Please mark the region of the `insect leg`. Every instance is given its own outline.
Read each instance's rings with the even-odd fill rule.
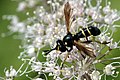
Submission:
[[[68,57],[69,55],[69,53],[67,53],[64,60],[63,61],[60,66],[60,70],[61,68],[62,70],[64,63]]]

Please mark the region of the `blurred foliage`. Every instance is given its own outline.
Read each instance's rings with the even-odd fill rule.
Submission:
[[[5,38],[0,37],[0,76],[4,76],[4,70],[5,68],[9,69],[11,65],[14,66],[15,69],[18,69],[22,63],[21,60],[18,59],[17,57],[18,57],[21,50],[19,48],[20,42],[21,44],[20,40],[14,39],[13,40],[13,35],[9,35],[11,36],[3,37]],[[17,0],[16,1],[8,0],[1,0],[0,3],[0,36],[2,33],[6,33],[8,32],[7,25],[9,25],[9,21],[5,20],[2,20],[2,16],[5,15],[14,15],[12,14],[18,15],[21,19],[21,20],[25,18],[25,14],[27,13],[22,12],[24,13],[20,13],[16,12],[16,9],[18,4]],[[111,1],[112,5],[112,8],[116,8],[116,9],[120,10],[120,1],[118,0],[108,0]],[[117,28],[115,33],[114,36],[115,41],[119,41],[120,39],[120,29]],[[120,56],[120,50],[115,50],[111,52],[114,53],[110,55],[110,57],[113,56]],[[27,80],[27,78],[25,78],[25,75],[21,77],[14,80]],[[118,78],[115,78],[115,80],[120,80],[120,74]],[[109,80],[113,80],[111,79],[110,78],[112,77],[107,77],[110,79],[106,79]],[[29,74],[32,76],[36,75],[33,73],[34,74]],[[116,23],[119,24],[120,24],[120,20],[119,22]],[[120,72],[120,69],[119,70]]]
[[[9,66],[14,66],[15,69],[18,69],[22,63],[19,59],[18,61],[18,58],[19,54],[22,50],[19,49],[19,46],[21,42],[19,41],[21,40],[13,39],[13,35],[15,34],[8,36],[7,36],[3,38],[4,37],[0,37],[0,76],[4,76],[4,70],[5,68],[8,69],[11,67]],[[20,15],[20,14],[16,12],[17,4],[17,2],[9,0],[1,0],[0,3],[0,35],[3,33],[8,33],[7,25],[9,25],[9,21],[8,20],[4,20],[2,19],[3,15],[11,15],[15,14]],[[22,80],[20,79],[24,80],[28,80],[24,78],[26,76],[23,76],[23,78],[18,78],[14,80]],[[22,17],[22,14],[21,15]]]

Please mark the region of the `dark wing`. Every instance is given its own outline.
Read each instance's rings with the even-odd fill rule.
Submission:
[[[91,58],[95,58],[96,57],[94,53],[94,50],[92,48],[88,47],[85,46],[85,44],[75,41],[74,42],[75,47],[76,46],[78,50],[83,51],[83,53],[91,57]]]
[[[66,24],[67,30],[68,33],[70,28],[70,24],[71,12],[71,7],[69,3],[70,2],[67,2],[64,7],[64,12]]]
[[[92,80],[89,74],[87,73],[85,73],[85,74],[81,76],[81,80]]]

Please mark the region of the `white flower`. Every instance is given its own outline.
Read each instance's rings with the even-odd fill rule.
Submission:
[[[54,68],[56,63],[53,61],[51,61],[49,62],[44,63],[49,67],[52,68]]]
[[[91,16],[96,13],[96,8],[87,8],[86,10],[86,14],[90,15]]]
[[[62,79],[59,77],[58,77],[54,80],[64,80]]]
[[[34,79],[37,80],[43,80],[45,79],[39,78]]]
[[[103,18],[103,16],[101,14],[97,13],[98,14],[94,14],[93,13],[92,18],[95,22],[102,22]]]
[[[116,42],[112,43],[111,41],[109,44],[106,45],[110,47],[110,49],[114,49],[119,48],[118,43]]]
[[[100,34],[98,38],[98,39],[101,43],[105,42],[109,42],[107,43],[111,42],[111,37],[110,37],[105,34]]]
[[[28,3],[28,7],[34,7],[36,4],[37,0],[29,0]]]
[[[45,67],[46,65],[44,72],[54,72],[55,68],[54,70],[56,63],[53,61],[49,61],[51,62],[45,62]]]
[[[113,24],[115,20],[116,21],[118,18],[119,20],[119,16],[117,12],[118,11],[112,11],[111,13],[107,14],[104,18],[105,23],[109,24]]]
[[[59,66],[56,66],[53,72],[54,75],[56,76],[60,76],[61,71]]]
[[[111,11],[110,6],[108,5],[104,7],[103,10],[104,14],[109,14]]]
[[[40,62],[34,62],[31,66],[32,70],[37,71],[35,72],[41,71],[42,67],[42,63]]]
[[[38,36],[38,38],[37,36],[33,42],[36,48],[38,48],[43,47],[43,43],[42,45],[43,41],[42,39],[44,39],[40,36]]]
[[[101,79],[100,72],[98,71],[93,71],[91,75],[92,79],[93,80],[100,80]]]
[[[104,18],[105,23],[109,24],[113,24],[113,21],[111,16],[110,15],[106,15]]]
[[[17,72],[16,71],[13,67],[14,66],[11,66],[9,71],[8,69],[5,73],[6,77],[8,78],[12,78],[16,76],[17,76]]]
[[[62,75],[65,77],[70,77],[72,74],[71,68],[63,68],[62,71]]]
[[[31,45],[27,47],[27,52],[28,56],[32,57],[35,56],[35,47]]]
[[[55,50],[51,51],[47,56],[49,59],[49,57],[54,60],[55,59],[59,56],[60,52]]]
[[[69,5],[70,3],[71,9],[70,20],[68,20],[70,28],[69,32],[71,33],[73,37],[73,42],[72,49],[69,53],[66,49],[66,52],[61,52],[59,49],[64,46],[67,48],[70,48],[64,43],[63,39],[67,33],[65,15],[64,16],[65,5],[67,0],[43,0],[26,0],[27,1],[22,1],[19,3],[18,10],[19,11],[25,10],[25,8],[30,8],[34,7],[34,12],[33,10],[32,17],[30,12],[27,12],[27,14],[28,18],[23,21],[20,22],[18,17],[17,16],[13,16],[7,17],[9,21],[10,19],[11,21],[11,25],[7,27],[12,33],[17,32],[21,34],[19,34],[23,43],[21,47],[22,48],[24,48],[24,50],[20,55],[19,59],[22,59],[24,62],[21,66],[18,72],[22,72],[20,75],[34,71],[38,73],[37,77],[32,78],[28,76],[25,76],[32,80],[44,80],[38,76],[40,76],[40,74],[44,74],[46,80],[49,75],[50,76],[55,80],[75,80],[73,79],[81,80],[81,78],[87,79],[87,77],[89,77],[93,80],[100,80],[104,75],[109,75],[113,77],[114,77],[115,71],[114,72],[115,67],[112,66],[112,64],[107,65],[104,69],[104,70],[100,72],[95,70],[99,70],[97,66],[96,65],[103,61],[111,60],[113,59],[103,59],[111,50],[112,49],[120,48],[120,46],[118,46],[120,41],[115,43],[113,37],[115,30],[114,26],[114,22],[119,20],[120,18],[117,10],[113,9],[110,8],[110,3],[106,0],[104,6],[101,6],[101,4],[103,0],[96,0],[96,4],[94,6],[92,0],[69,0]],[[10,71],[6,70],[5,74],[8,80],[9,79],[13,79],[11,78],[17,75],[17,74],[15,70],[14,69],[10,69]],[[100,35],[96,36],[91,36],[95,33],[91,31],[94,30],[88,26],[93,26],[98,28],[101,32]],[[46,54],[41,54],[42,50],[47,50],[45,49],[51,47],[50,53]],[[59,38],[63,43],[56,46],[56,42]],[[77,33],[78,36],[83,35],[84,39],[80,37],[78,41],[75,38]],[[27,62],[28,64],[24,71],[20,69],[24,69],[22,68]],[[76,41],[80,43],[77,47],[74,43],[74,41]],[[88,44],[86,39],[90,40],[92,41]],[[41,6],[37,5],[35,5],[40,1]],[[89,55],[96,55],[95,58],[94,58]],[[28,69],[30,66],[32,70],[28,71]],[[105,51],[106,49],[106,53],[102,53]],[[46,6],[42,6],[42,4]],[[43,59],[44,57],[44,61],[43,63]],[[47,77],[46,75],[47,73],[48,75]],[[41,62],[38,61],[40,60]]]
[[[115,67],[114,67],[110,64],[108,65],[104,68],[104,73],[107,75],[113,75],[114,73],[114,71]]]
[[[23,1],[24,2],[20,2],[18,6],[17,11],[22,11],[26,8],[27,4],[27,3]]]

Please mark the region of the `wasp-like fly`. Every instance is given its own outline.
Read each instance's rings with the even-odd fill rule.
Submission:
[[[72,9],[69,3],[70,2],[67,2],[64,7],[64,12],[66,24],[67,31],[67,35],[65,36],[64,36],[63,40],[57,40],[56,43],[57,43],[56,47],[50,50],[46,50],[45,53],[46,51],[46,56],[48,54],[53,50],[58,50],[62,52],[68,51],[69,53],[73,48],[73,46],[76,46],[78,50],[82,51],[82,52],[92,58],[95,58],[96,57],[92,48],[88,47],[85,46],[85,43],[82,43],[78,40],[81,38],[87,37],[86,38],[91,35],[96,36],[100,34],[101,33],[99,29],[97,27],[91,26],[90,26],[86,28],[84,28],[80,31],[74,35],[70,33],[72,32],[68,31],[70,30],[70,27],[73,21],[72,16],[71,18],[72,13]]]

